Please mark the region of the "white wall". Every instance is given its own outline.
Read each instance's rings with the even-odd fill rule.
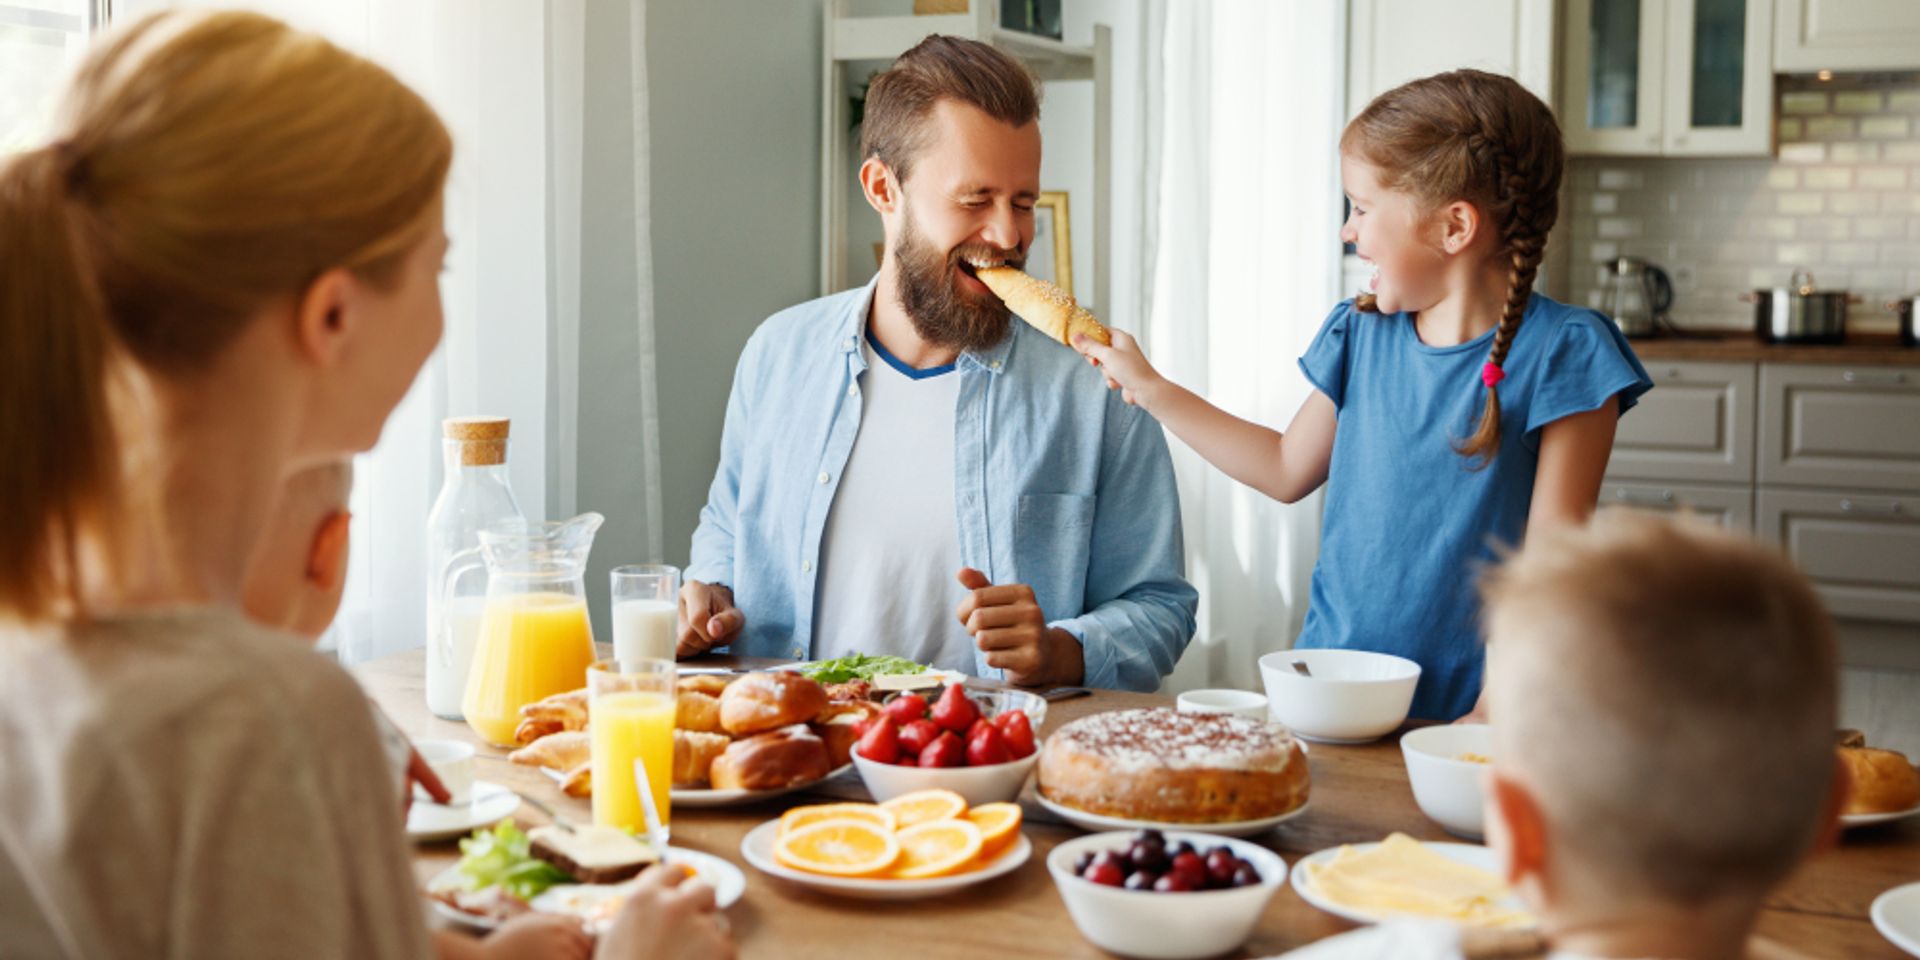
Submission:
[[[821,3],[790,0],[652,0],[645,4],[650,118],[652,235],[663,496],[659,556],[648,548],[634,411],[637,407],[634,224],[620,215],[633,188],[626,4],[589,4],[580,407],[579,508],[607,514],[589,574],[590,597],[604,597],[608,567],[657,559],[682,566],[715,468],[724,409],[737,358],[748,336],[769,314],[815,295],[818,240],[818,109]],[[595,602],[597,634],[606,638],[603,604]]]

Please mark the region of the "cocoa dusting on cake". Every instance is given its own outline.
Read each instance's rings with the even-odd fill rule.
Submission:
[[[1164,708],[1115,711],[1087,717],[1068,725],[1057,734],[1089,754],[1100,756],[1118,770],[1158,767],[1176,769],[1283,770],[1290,760],[1291,735],[1281,726],[1234,715],[1182,713]]]

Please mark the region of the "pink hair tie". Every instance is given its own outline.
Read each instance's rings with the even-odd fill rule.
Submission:
[[[1490,362],[1483,365],[1481,376],[1483,382],[1488,389],[1493,389],[1505,376],[1504,371],[1500,365]]]

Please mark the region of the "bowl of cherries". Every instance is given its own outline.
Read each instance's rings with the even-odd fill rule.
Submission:
[[[1095,834],[1059,844],[1048,855],[1048,868],[1076,926],[1087,939],[1103,949],[1126,956],[1170,960],[1216,956],[1237,948],[1249,938],[1273,895],[1284,884],[1287,868],[1281,856],[1253,842],[1213,835],[1149,829]]]
[[[1036,695],[1016,690],[968,689],[962,684],[951,684],[932,702],[916,693],[900,694],[883,704],[881,715],[863,722],[853,753],[854,764],[876,802],[925,789],[944,788],[960,794],[971,805],[1015,800],[1037,760],[1038,741],[1035,731],[1045,719],[1046,701]]]

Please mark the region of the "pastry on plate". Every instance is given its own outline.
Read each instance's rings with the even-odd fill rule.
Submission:
[[[1161,823],[1232,823],[1272,818],[1291,812],[1308,802],[1309,778],[1305,754],[1283,726],[1236,715],[1189,713],[1159,708],[1115,711],[1084,717],[1063,727],[1046,741],[1038,762],[1038,789],[1047,800],[1095,815]]]

